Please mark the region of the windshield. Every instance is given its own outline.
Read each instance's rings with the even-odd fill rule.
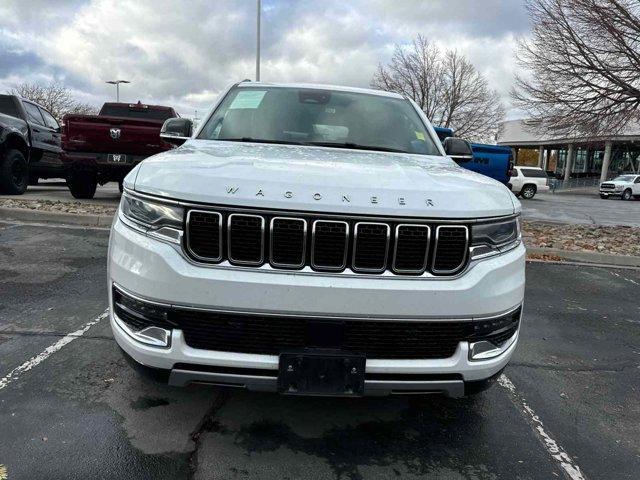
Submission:
[[[388,151],[418,154],[441,155],[416,111],[408,100],[369,94],[339,91],[285,87],[262,87],[236,87],[229,92],[206,124],[198,137],[202,139],[310,145],[343,148]]]
[[[630,182],[634,181],[635,177],[634,175],[623,175],[615,178],[614,177],[614,181]]]

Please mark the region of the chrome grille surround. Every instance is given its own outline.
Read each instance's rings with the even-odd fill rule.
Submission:
[[[387,264],[390,240],[390,227],[387,223],[373,222],[356,222],[354,230],[352,260],[352,270],[356,272],[371,273],[383,273],[387,268]],[[381,268],[367,267],[361,267],[357,266],[358,242],[358,237],[359,229],[364,226],[384,227],[386,231],[386,239],[382,264]]]
[[[413,224],[401,223],[396,226],[395,233],[394,249],[392,263],[392,269],[395,273],[404,274],[410,274],[419,275],[423,273],[427,270],[430,246],[431,242],[431,229],[428,225],[422,224]],[[424,261],[421,269],[414,269],[398,268],[397,263],[398,244],[400,243],[400,230],[406,227],[421,228],[425,228],[427,232],[426,249],[425,247]]]
[[[207,210],[197,210],[193,209],[188,211],[186,216],[185,241],[185,245],[191,255],[197,260],[207,262],[217,262],[221,261],[223,257],[222,248],[223,243],[222,238],[223,216],[218,212],[214,212]],[[218,256],[214,257],[204,256],[198,255],[191,247],[191,240],[189,237],[189,233],[191,230],[190,225],[193,213],[197,214],[216,215],[218,218]]]
[[[252,266],[259,266],[263,264],[265,257],[264,253],[265,237],[265,218],[260,215],[240,213],[232,213],[228,215],[227,226],[227,257],[232,264]],[[233,232],[232,225],[233,220],[237,218],[258,218],[260,221],[260,233],[261,237],[260,244],[260,256],[257,260],[234,259],[232,255],[232,241],[231,236]]]
[[[438,225],[436,228],[434,247],[432,257],[432,265],[431,271],[435,274],[454,274],[462,269],[462,268],[467,262],[469,255],[469,246],[470,242],[469,233],[469,227],[462,225]],[[449,229],[464,229],[465,235],[465,242],[466,246],[464,255],[460,263],[457,267],[448,269],[439,269],[435,267],[438,259],[438,255],[437,255],[441,229]]]
[[[323,271],[334,271],[338,272],[342,271],[346,268],[348,255],[349,243],[349,222],[338,220],[314,220],[312,228],[311,255],[310,264],[313,269]],[[316,232],[319,224],[323,224],[344,225],[345,227],[344,248],[342,256],[343,260],[339,266],[329,265],[322,265],[316,262],[316,241],[317,237]]]
[[[476,220],[450,220],[359,216],[305,212],[288,212],[213,206],[209,209],[197,208],[187,208],[182,250],[187,257],[201,265],[212,265],[296,270],[307,273],[318,272],[414,277],[429,276],[448,278],[460,275],[469,264],[470,225]],[[198,251],[191,247],[191,211],[215,216],[218,221],[221,257],[213,258],[198,256]],[[304,234],[297,233],[294,240],[285,237],[274,243],[274,221],[301,222]],[[299,258],[300,254],[289,252],[278,255],[273,250],[275,244],[284,245],[292,241],[296,250],[302,238],[303,263],[278,262],[278,258]],[[375,227],[382,230],[385,240],[384,251],[380,243],[381,233],[373,231],[374,242],[363,243],[358,238],[365,227]],[[453,236],[456,244],[446,249],[440,234],[442,228],[461,230],[461,234]],[[448,255],[447,260],[451,268],[439,268],[435,255],[438,250]],[[249,224],[252,229],[242,231],[240,235],[233,236],[233,225],[241,225],[244,230]],[[363,245],[369,248],[368,258],[358,255]],[[240,249],[232,248],[231,241],[241,239]],[[319,229],[326,229],[324,238],[319,233]],[[402,265],[417,266],[421,268],[403,268]],[[211,222],[212,233],[216,222]],[[252,220],[243,224],[241,219]],[[245,252],[255,254],[253,258]],[[336,248],[335,255],[330,248]]]
[[[273,267],[288,268],[296,269],[305,266],[307,237],[307,225],[308,223],[306,219],[290,217],[273,217],[270,222],[269,235],[270,235],[269,248],[269,262]],[[274,258],[274,224],[279,221],[301,222],[303,226],[302,233],[303,231],[303,237],[301,253],[301,262],[296,264],[281,262],[277,262]]]

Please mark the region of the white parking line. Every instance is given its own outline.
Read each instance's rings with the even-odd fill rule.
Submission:
[[[636,285],[640,285],[640,283],[622,276],[615,272],[609,272],[613,275],[626,281]]]
[[[524,398],[516,390],[515,386],[508,377],[503,374],[498,379],[498,383],[507,390],[508,390],[514,403],[528,416],[540,440],[544,447],[550,455],[560,466],[570,480],[586,480],[579,467],[565,451],[545,430],[542,422],[538,416],[528,404]]]
[[[82,336],[92,327],[108,316],[108,310],[107,310],[94,319],[86,323],[79,329],[68,334],[52,345],[46,348],[44,351],[28,360],[21,365],[15,368],[7,375],[0,379],[0,390],[1,390],[17,379],[22,374],[30,370],[41,363],[54,353],[58,351],[74,340]]]

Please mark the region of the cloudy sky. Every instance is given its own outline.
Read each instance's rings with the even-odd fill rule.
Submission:
[[[46,83],[57,80],[71,88],[78,99],[98,106],[114,97],[114,87],[103,82],[123,77],[133,83],[121,87],[121,100],[172,105],[182,114],[193,115],[195,109],[203,113],[226,84],[255,76],[255,0],[0,0],[0,93],[23,81]],[[502,95],[511,118],[519,113],[510,108],[508,94],[516,68],[513,59],[516,38],[528,35],[528,21],[522,0],[263,0],[262,81],[293,81],[368,86],[377,65],[389,59],[395,44],[404,44],[420,33],[445,47],[452,47],[464,52]]]

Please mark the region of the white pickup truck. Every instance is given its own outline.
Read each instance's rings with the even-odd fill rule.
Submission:
[[[630,200],[634,198],[640,198],[640,175],[630,174],[625,174],[617,177],[611,180],[601,183],[600,188],[600,197],[605,200],[611,196],[618,196],[624,200]]]
[[[441,393],[455,398],[485,389],[503,370],[517,345],[525,284],[525,249],[520,239],[520,203],[503,184],[460,167],[451,158],[471,155],[467,142],[449,137],[442,145],[426,117],[415,103],[397,94],[357,88],[241,82],[226,90],[195,133],[187,119],[166,120],[161,136],[181,147],[146,159],[125,178],[123,198],[111,232],[108,269],[111,325],[117,342],[134,367],[170,385],[205,383],[288,394],[352,396],[415,393]]]

